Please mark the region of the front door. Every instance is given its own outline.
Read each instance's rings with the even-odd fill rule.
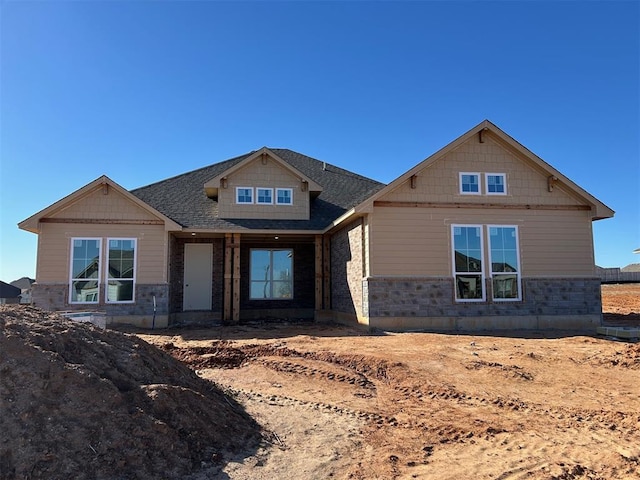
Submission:
[[[183,311],[196,310],[211,310],[212,306],[212,282],[213,244],[185,244],[184,257]]]

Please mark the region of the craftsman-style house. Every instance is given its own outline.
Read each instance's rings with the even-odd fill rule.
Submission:
[[[426,329],[575,328],[601,323],[600,281],[595,271],[591,222],[613,216],[613,211],[486,120],[387,185],[289,150],[265,148],[128,192],[105,175],[20,223],[19,227],[39,235],[34,305],[53,310],[94,310],[106,312],[109,322],[161,326],[185,322],[232,322],[260,318],[311,318],[356,323],[384,329]]]

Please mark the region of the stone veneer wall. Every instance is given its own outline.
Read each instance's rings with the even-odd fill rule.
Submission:
[[[345,313],[356,317],[362,310],[363,280],[364,274],[363,269],[362,228],[362,221],[358,219],[331,236],[331,252],[330,256],[331,266],[331,309],[335,312]]]
[[[558,319],[584,317],[586,323],[592,324],[594,320],[601,317],[600,278],[573,278],[523,279],[523,300],[518,302],[495,302],[490,299],[484,302],[455,303],[452,278],[422,278],[406,277],[382,278],[370,277],[363,281],[365,305],[363,309],[371,324],[377,323],[373,319],[390,324],[397,318],[417,320],[408,322],[415,328],[420,324],[427,328],[432,325],[440,325],[446,328],[447,323],[432,321],[438,318],[477,318],[476,325],[481,325],[482,317],[497,319],[516,318],[504,325],[517,323],[517,317],[528,318],[527,322],[523,322],[523,328],[529,328],[533,319],[542,319],[549,324],[550,317]]]
[[[156,315],[168,315],[169,286],[165,284],[136,284],[135,303],[119,303],[115,304],[102,302],[97,304],[70,304],[68,300],[69,292],[67,284],[44,284],[34,283],[32,287],[32,298],[34,306],[51,311],[96,311],[105,312],[108,317],[153,316],[153,295],[156,299]]]

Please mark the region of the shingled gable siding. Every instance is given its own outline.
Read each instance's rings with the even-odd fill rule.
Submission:
[[[331,310],[356,318],[363,308],[362,301],[363,293],[362,289],[364,273],[363,268],[363,253],[362,244],[363,226],[361,220],[356,220],[331,236]]]
[[[313,318],[315,303],[315,247],[313,243],[275,242],[263,243],[254,243],[249,240],[242,240],[241,247],[241,272],[240,287],[241,291],[240,306],[240,319],[250,319],[265,316]],[[293,249],[293,279],[294,283],[292,300],[250,300],[249,295],[249,289],[250,277],[249,273],[250,251],[255,248],[260,249]]]
[[[389,329],[416,328],[439,330],[463,329],[538,328],[581,328],[599,325],[601,320],[600,282],[598,278],[523,278],[523,302],[493,302],[488,291],[488,301],[479,303],[458,303],[454,301],[453,280],[449,278],[383,277],[371,277],[364,280],[369,326]]]
[[[184,255],[184,245],[188,243],[209,243],[213,244],[212,302],[212,307],[210,319],[218,320],[222,319],[223,301],[224,273],[224,243],[222,238],[180,238],[172,237],[171,248],[170,277],[171,281],[170,296],[170,313],[174,314],[182,312],[183,304]]]

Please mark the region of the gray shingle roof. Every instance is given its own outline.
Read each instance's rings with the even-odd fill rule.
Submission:
[[[286,149],[269,149],[283,160],[323,187],[322,193],[311,201],[310,220],[222,219],[218,217],[218,206],[217,201],[207,197],[204,190],[205,183],[250,156],[253,152],[202,168],[140,188],[134,189],[131,193],[185,228],[228,230],[251,229],[288,230],[322,230],[348,210],[361,202],[382,188],[384,184],[296,152]]]

